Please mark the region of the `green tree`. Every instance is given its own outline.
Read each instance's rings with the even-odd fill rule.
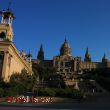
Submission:
[[[33,87],[36,82],[36,77],[33,73],[33,75],[30,75],[26,72],[28,71],[22,70],[22,72],[21,73],[17,73],[13,74],[10,78],[10,82],[8,83],[12,86],[10,87],[14,90],[15,88],[19,94],[20,94],[30,91],[31,92]]]

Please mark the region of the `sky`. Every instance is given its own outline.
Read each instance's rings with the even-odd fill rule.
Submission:
[[[14,41],[14,42],[18,50],[20,51],[23,49],[26,53],[31,52],[33,56],[33,58],[37,58],[37,54],[41,44],[42,44],[44,49],[45,55],[45,59],[52,59],[53,57],[54,56],[59,55],[60,51],[59,51],[62,44],[64,42],[65,36],[69,43],[72,49],[72,53],[74,57],[78,56],[83,58],[81,59],[83,60],[86,49],[86,47],[88,47],[91,55],[92,61],[101,61],[103,55],[105,52],[107,56],[110,60],[110,0],[0,0],[0,10],[7,9],[9,1],[11,1],[11,9],[16,17],[17,18],[13,21]]]

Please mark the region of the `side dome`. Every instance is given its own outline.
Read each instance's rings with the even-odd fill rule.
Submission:
[[[72,51],[70,46],[66,39],[65,40],[60,49],[60,54],[61,56],[65,55],[72,56]]]

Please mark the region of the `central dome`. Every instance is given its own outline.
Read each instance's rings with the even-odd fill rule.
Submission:
[[[60,54],[61,56],[64,55],[72,56],[72,54],[70,46],[66,39],[65,40],[60,49]]]

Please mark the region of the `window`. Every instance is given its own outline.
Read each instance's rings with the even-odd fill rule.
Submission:
[[[63,69],[60,69],[60,72],[63,72]]]
[[[61,62],[61,67],[63,67],[63,62]]]
[[[70,62],[65,62],[65,67],[69,67],[70,66]]]
[[[56,60],[55,65],[57,68],[58,66],[58,62]]]
[[[0,34],[0,40],[4,40],[6,37],[5,33],[3,32],[1,33]]]
[[[1,77],[3,65],[4,57],[4,52],[0,52],[0,77]]]
[[[69,72],[69,70],[67,69],[64,70],[67,72]]]

